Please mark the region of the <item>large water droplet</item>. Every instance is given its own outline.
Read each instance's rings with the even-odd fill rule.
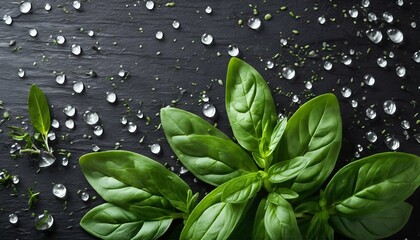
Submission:
[[[32,7],[32,6],[31,2],[22,2],[19,7],[20,12],[25,14],[30,12]]]
[[[396,109],[396,103],[392,100],[386,100],[383,104],[383,108],[384,112],[390,115],[393,115],[396,111],[397,107]]]
[[[358,10],[353,8],[354,9],[350,9],[348,12],[350,16],[350,17],[355,18],[357,18],[359,13]]]
[[[342,96],[345,98],[349,98],[351,96],[352,92],[352,90],[350,88],[346,87],[342,87],[341,92]]]
[[[66,75],[64,74],[60,74],[58,75],[57,75],[55,80],[59,85],[60,83],[60,85],[65,83],[66,79]]]
[[[392,136],[387,136],[385,140],[385,144],[386,144],[388,148],[395,151],[396,150],[400,147],[400,143],[399,140]]]
[[[11,25],[13,22],[13,20],[11,16],[9,15],[4,15],[3,19],[6,25]]]
[[[61,45],[65,43],[66,40],[64,36],[60,35],[59,34],[56,38],[56,40],[57,44]]]
[[[281,72],[282,76],[289,80],[294,78],[295,76],[295,70],[290,66],[286,66],[284,67],[283,67]]]
[[[76,81],[75,83],[74,81],[73,88],[74,92],[78,93],[82,93],[84,89],[84,83],[80,81]]]
[[[41,157],[40,161],[39,162],[39,167],[47,167],[51,165],[55,162],[56,158],[50,153],[46,151],[41,151],[40,155]]]
[[[201,42],[205,45],[211,45],[213,41],[213,39],[212,35],[205,33],[204,33],[201,38]]]
[[[377,137],[376,133],[372,131],[368,131],[366,134],[366,138],[369,142],[373,143],[377,141]]]
[[[234,57],[238,56],[240,52],[238,47],[235,45],[232,44],[228,46],[228,54],[233,57]]]
[[[392,42],[397,43],[397,44],[402,42],[404,38],[403,33],[398,29],[392,28],[387,30],[387,34],[389,38]]]
[[[71,105],[66,105],[66,106],[63,111],[68,117],[72,117],[74,116],[76,112],[76,108]]]
[[[152,1],[146,1],[146,4],[145,5],[148,10],[153,10],[155,6],[154,2]]]
[[[322,25],[325,24],[326,20],[325,16],[321,16],[319,17],[318,18],[318,23]]]
[[[164,35],[162,31],[158,31],[158,33],[157,31],[155,35],[156,39],[161,40],[163,39]]]
[[[388,23],[392,23],[394,19],[392,14],[388,12],[384,12],[382,15],[383,19]]]
[[[95,112],[91,111],[87,111],[83,114],[83,118],[86,123],[90,125],[95,125],[99,120],[99,115]]]
[[[417,51],[413,54],[412,58],[416,63],[420,63],[420,50],[418,51]]]
[[[248,19],[248,25],[251,29],[256,30],[258,30],[261,26],[261,20],[259,18],[255,17],[252,17]]]
[[[132,122],[128,122],[127,129],[130,133],[132,133],[136,132],[137,128],[137,125],[136,124]]]
[[[379,66],[383,68],[386,68],[387,66],[387,60],[385,58],[379,57],[377,60],[378,67]]]
[[[176,29],[178,29],[180,26],[180,22],[176,20],[175,19],[172,23],[172,27]]]
[[[81,54],[82,53],[82,49],[80,45],[76,44],[72,44],[71,49],[72,54],[76,55],[77,56]]]
[[[75,125],[74,121],[71,119],[69,119],[65,121],[65,125],[68,129],[72,130],[70,129],[74,129]]]
[[[53,226],[54,220],[54,219],[51,214],[45,213],[40,215],[39,215],[36,220],[36,230],[44,231],[49,229]]]
[[[150,148],[151,152],[156,155],[160,153],[161,151],[161,146],[157,143],[153,144],[150,146]]]
[[[211,14],[212,12],[212,8],[209,6],[208,5],[205,9],[205,11],[207,14]]]
[[[79,10],[81,9],[81,2],[79,1],[73,1],[73,4],[72,5],[74,9]]]
[[[94,127],[94,131],[93,131],[96,136],[100,136],[102,135],[104,131],[102,127],[103,126],[98,125]]]
[[[214,105],[212,104],[207,103],[203,105],[202,111],[205,116],[209,118],[213,118],[214,117],[216,113],[216,109]]]
[[[55,184],[53,187],[52,191],[55,197],[56,196],[58,198],[62,199],[66,197],[67,191],[66,187],[62,184]]]
[[[406,68],[403,66],[398,66],[396,69],[396,74],[400,77],[404,77],[406,73]]]
[[[368,74],[364,75],[364,83],[369,86],[373,86],[375,83],[375,79],[371,74]]]
[[[376,29],[370,29],[366,31],[366,34],[371,41],[376,44],[380,42],[381,42],[381,41],[383,37],[382,32],[380,30]]]
[[[11,214],[9,214],[9,222],[14,225],[18,223],[18,219],[19,220],[17,215],[13,213]]]
[[[370,119],[375,119],[376,117],[376,111],[371,108],[367,108],[366,111],[366,116]]]
[[[325,70],[329,71],[330,70],[332,69],[333,65],[331,62],[327,61],[325,61],[323,66]]]
[[[19,74],[17,75],[21,78],[24,78],[26,74],[24,70],[23,69],[19,69],[17,74]]]

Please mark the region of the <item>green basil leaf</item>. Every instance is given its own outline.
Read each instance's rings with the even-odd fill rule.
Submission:
[[[308,226],[306,227],[305,232],[305,239],[333,240],[334,238],[334,231],[330,225],[328,223],[329,216],[327,211],[323,211],[315,214],[312,218]]]
[[[255,218],[252,235],[252,239],[255,240],[270,240],[270,238],[266,230],[265,229],[264,219],[265,213],[265,209],[267,201],[266,199],[262,199],[258,206]]]
[[[247,205],[251,204],[252,200],[242,203],[236,203],[234,204],[222,202],[221,199],[222,193],[227,183],[225,183],[215,189],[203,198],[189,216],[186,222],[180,237],[181,240],[186,239],[190,240],[207,239],[227,239],[241,220],[243,215],[245,215],[247,209]]]
[[[259,152],[259,148],[261,139],[265,138],[269,139],[277,119],[276,111],[270,90],[263,78],[254,68],[245,62],[237,58],[231,58],[228,67],[226,85],[226,111],[235,137],[242,147],[251,152]]]
[[[279,120],[272,133],[270,141],[269,148],[268,152],[266,154],[267,156],[271,156],[277,147],[282,137],[287,125],[287,118],[282,118],[284,119]]]
[[[142,155],[126,151],[115,150],[88,154],[81,157],[79,162],[82,170],[87,180],[104,200],[128,209],[133,210],[143,207],[153,207],[162,208],[165,210],[174,210],[171,205],[184,213],[188,213],[188,196],[189,186],[178,176],[155,161]]]
[[[319,206],[319,201],[307,201],[309,202],[304,202],[298,205],[295,209],[295,213],[300,214],[305,213],[316,214],[316,213],[321,211],[322,210],[320,204]]]
[[[230,203],[241,203],[255,197],[258,192],[261,188],[263,184],[266,173],[260,171],[258,172],[250,173],[233,179],[227,182],[227,184],[223,190],[221,198],[223,202]]]
[[[247,172],[257,171],[254,161],[243,149],[232,141],[220,131],[206,121],[195,115],[179,109],[166,107],[162,109],[160,115],[163,128],[169,144],[182,163],[198,178],[203,181],[212,185],[217,186],[231,179],[242,175]]]
[[[409,203],[401,202],[392,207],[384,209],[382,211],[359,217],[350,217],[334,215],[330,217],[331,224],[338,233],[353,239],[379,239],[388,237],[400,231],[409,220],[413,208]]]
[[[271,166],[268,171],[268,176],[269,174],[268,180],[273,183],[281,183],[296,177],[297,176],[306,168],[309,162],[309,160],[305,157],[297,157],[292,159],[284,161],[279,162]]]
[[[301,199],[319,190],[322,185],[333,169],[340,150],[342,137],[342,126],[339,105],[336,97],[332,94],[324,94],[313,99],[301,106],[289,120],[279,145],[278,157],[277,160],[282,161],[301,156],[308,158],[309,163],[305,169],[291,183],[290,188],[299,194]]]
[[[299,197],[299,194],[289,189],[285,188],[278,188],[274,190],[276,191],[275,192],[285,199],[295,199]]]
[[[229,180],[242,175],[245,173],[257,171],[257,168],[252,158],[239,146],[231,141],[212,136],[196,135],[192,135],[188,136],[176,136],[172,137],[172,143],[177,146],[174,150],[181,161],[195,176],[207,183],[217,186]]]
[[[40,88],[33,84],[30,89],[28,99],[28,110],[31,122],[35,130],[44,135],[45,137],[48,133],[50,128],[50,115],[49,106],[45,95]]]
[[[392,152],[388,153],[382,153],[373,155],[353,162],[340,169],[335,175],[327,186],[325,191],[328,204],[335,206],[336,211],[341,215],[353,216],[364,215],[382,210],[386,206],[391,206],[404,200],[412,194],[417,189],[420,184],[420,159],[418,156],[404,153]]]
[[[266,205],[265,213],[264,218],[264,222],[265,228],[269,236],[273,240],[284,240],[293,239],[295,240],[302,239],[297,223],[296,218],[291,205],[283,198],[279,195],[275,193],[270,193]]]
[[[110,203],[105,203],[94,208],[87,213],[80,222],[81,227],[91,234],[97,237],[105,240],[109,239],[110,240],[118,239],[122,240],[147,239],[157,239],[165,233],[169,227],[173,219],[168,219],[152,221],[146,221],[139,219],[137,215],[131,212]]]

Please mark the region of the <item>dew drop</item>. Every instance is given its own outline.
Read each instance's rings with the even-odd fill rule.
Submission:
[[[392,23],[394,19],[392,14],[388,12],[384,12],[382,15],[383,20],[387,22],[388,23]]]
[[[180,26],[180,22],[176,20],[175,19],[172,23],[172,27],[175,29],[178,29]]]
[[[282,76],[289,80],[293,79],[295,76],[295,70],[290,66],[286,66],[284,67],[283,67],[281,72]]]
[[[416,24],[417,26],[416,22],[411,22],[410,26],[414,29],[415,27],[416,29]]]
[[[341,62],[345,65],[347,66],[351,65],[352,61],[351,57],[347,56],[349,55],[344,55],[342,58]]]
[[[60,184],[55,184],[53,187],[52,191],[54,196],[58,197],[56,198],[64,199],[66,197],[67,191],[66,187],[62,184],[58,183]]]
[[[359,13],[358,10],[353,8],[354,9],[350,9],[348,12],[350,16],[350,17],[355,18],[357,18]]]
[[[396,109],[396,103],[392,100],[386,100],[383,104],[383,108],[384,112],[390,115],[393,115],[396,111],[397,107]]]
[[[90,196],[89,193],[88,193],[84,191],[80,193],[80,196],[81,200],[85,202],[89,200]]]
[[[375,119],[377,114],[376,115],[376,111],[371,108],[367,108],[366,111],[366,116],[370,119]]]
[[[72,5],[74,9],[79,10],[81,9],[81,2],[79,1],[73,1],[73,4]]]
[[[20,12],[25,14],[30,12],[32,7],[32,6],[31,2],[22,2],[19,7]]]
[[[143,119],[144,117],[144,113],[140,110],[139,109],[136,116],[140,119]]]
[[[342,87],[341,92],[342,96],[345,98],[349,98],[351,96],[352,92],[352,90],[350,88],[346,87]]]
[[[366,8],[370,6],[370,0],[362,0],[362,6]]]
[[[375,79],[371,74],[368,74],[364,75],[364,83],[369,86],[373,86],[375,83]]]
[[[381,41],[383,37],[383,35],[381,31],[377,29],[370,29],[366,31],[366,34],[371,41],[376,44],[380,42],[381,42]]]
[[[20,182],[20,178],[16,175],[15,174],[12,178],[13,185],[14,183],[15,185],[19,183]]]
[[[13,22],[13,20],[11,16],[9,15],[4,15],[3,19],[6,25],[11,25]]]
[[[312,89],[313,85],[310,81],[306,81],[305,84],[305,88],[309,90]]]
[[[57,75],[55,80],[56,82],[57,83],[61,85],[65,83],[66,79],[66,75],[64,74],[61,74]]]
[[[157,31],[155,35],[156,39],[161,40],[163,39],[164,35],[162,31]]]
[[[95,34],[96,33],[92,30],[89,30],[88,32],[88,36],[93,37]]]
[[[318,23],[322,25],[324,25],[326,21],[326,20],[325,16],[322,16],[318,17]]]
[[[106,95],[106,100],[110,103],[115,103],[117,99],[117,95],[113,92],[107,92]]]
[[[375,13],[371,12],[369,13],[368,14],[368,20],[369,22],[373,22],[377,21],[377,17]]]
[[[74,116],[76,112],[76,108],[71,105],[66,105],[66,106],[63,111],[68,117],[72,117]]]
[[[29,35],[32,37],[36,37],[38,35],[38,31],[35,29],[29,29]]]
[[[413,54],[412,58],[416,63],[420,63],[420,50],[418,51],[417,51]]]
[[[99,119],[99,115],[95,112],[91,111],[85,111],[84,115],[83,113],[83,118],[86,123],[90,125],[96,125],[94,124],[98,123]]]
[[[98,125],[94,127],[94,131],[93,131],[96,136],[100,136],[102,135],[104,130],[103,130],[102,126]]]
[[[61,45],[64,44],[66,40],[64,36],[60,35],[56,37],[56,40],[57,44]]]
[[[77,56],[81,54],[82,53],[82,49],[80,45],[76,44],[72,44],[71,49],[72,54]]]
[[[154,9],[155,5],[156,4],[152,1],[146,1],[146,4],[145,5],[147,9],[151,11],[152,10]]]
[[[205,116],[209,118],[213,118],[214,117],[216,113],[216,109],[214,105],[212,104],[207,103],[203,105],[202,111]]]
[[[402,42],[404,38],[403,33],[398,29],[392,28],[387,30],[387,34],[390,40],[393,42],[398,44]]]
[[[21,78],[24,78],[26,74],[24,70],[23,69],[19,69],[17,74],[19,74],[17,75]]]
[[[69,119],[65,121],[65,125],[68,129],[72,130],[70,129],[74,129],[75,125],[74,121],[71,119]]]
[[[300,99],[299,98],[297,95],[293,95],[292,98],[292,102],[295,103],[299,102]]]
[[[402,120],[401,123],[401,127],[406,130],[410,129],[410,123],[406,120]]]
[[[74,92],[78,93],[82,93],[84,90],[84,83],[80,81],[76,81],[75,83],[74,81],[73,88]]]
[[[387,66],[387,60],[385,58],[379,57],[377,60],[378,67],[379,66],[383,68],[386,68]]]
[[[373,143],[377,141],[377,137],[376,133],[372,131],[368,131],[366,134],[366,138],[369,142]]]
[[[67,157],[63,157],[62,160],[61,164],[62,162],[62,166],[68,166],[68,158]]]
[[[47,11],[50,11],[52,8],[51,4],[47,3],[44,5],[44,9]]]
[[[161,151],[161,146],[157,143],[155,143],[151,145],[150,148],[151,152],[156,155],[158,155]]]
[[[396,2],[399,7],[400,5],[400,7],[404,5],[404,1],[402,0],[397,0]]]
[[[18,223],[18,219],[19,220],[17,215],[13,213],[11,214],[9,214],[9,222],[14,225]]]
[[[351,99],[351,105],[354,109],[355,108],[358,106],[358,101],[353,99],[352,101]]]
[[[396,73],[400,78],[401,76],[401,78],[405,76],[406,72],[406,68],[403,66],[398,66],[396,69]]]
[[[135,133],[137,130],[137,126],[136,124],[132,122],[128,122],[127,129],[130,133]]]
[[[51,165],[55,162],[56,158],[50,153],[46,151],[41,151],[40,155],[41,157],[40,161],[39,162],[39,167],[47,167]]]
[[[212,12],[212,8],[209,6],[208,5],[205,9],[205,11],[207,14],[211,14]]]
[[[228,54],[233,57],[234,57],[238,56],[240,52],[238,47],[235,45],[232,44],[228,46]]]
[[[126,125],[128,122],[127,118],[124,116],[122,118],[121,116],[120,122],[121,124]]]
[[[213,43],[213,39],[212,35],[205,33],[201,36],[201,42],[205,45],[211,45]]]
[[[268,69],[272,69],[274,67],[274,63],[270,60],[266,61],[266,66]]]
[[[333,65],[331,62],[327,61],[325,61],[323,66],[325,70],[329,71],[330,70],[332,69]]]
[[[391,150],[396,150],[400,147],[400,143],[399,140],[392,136],[388,136],[387,138],[386,136],[385,142],[386,146]]]
[[[255,17],[252,17],[248,19],[248,25],[251,29],[256,30],[258,30],[261,26],[261,20],[259,18]]]
[[[37,215],[36,224],[36,230],[43,231],[50,229],[53,225],[54,223],[54,219],[51,214],[45,213],[38,216]]]

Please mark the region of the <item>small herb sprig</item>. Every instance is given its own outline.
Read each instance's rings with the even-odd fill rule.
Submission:
[[[163,235],[172,220],[179,217],[184,219],[184,226],[178,238],[191,240],[200,239],[333,239],[336,233],[352,238],[363,239],[383,238],[395,234],[407,223],[413,207],[404,201],[420,186],[420,157],[411,154],[392,152],[376,154],[353,162],[340,169],[332,178],[329,183],[325,183],[335,166],[342,142],[342,121],[337,98],[332,94],[321,95],[302,105],[290,119],[278,119],[273,99],[267,84],[259,73],[248,64],[236,58],[232,58],[228,67],[226,86],[226,109],[236,142],[203,119],[191,113],[175,108],[163,108],[160,113],[163,130],[171,147],[179,159],[198,179],[217,187],[196,204],[189,204],[192,193],[177,176],[152,160],[134,153],[123,151],[113,151],[87,154],[80,158],[80,165],[89,183],[108,202],[93,209],[84,216],[80,224],[88,232],[102,239],[156,239]],[[173,213],[176,208],[182,213]]]

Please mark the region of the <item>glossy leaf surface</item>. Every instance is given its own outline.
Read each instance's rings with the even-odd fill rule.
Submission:
[[[229,181],[226,185],[222,193],[222,201],[229,203],[241,203],[246,201],[252,198],[254,198],[263,185],[264,177],[262,172],[253,172],[255,173],[250,173],[236,178]]]
[[[28,99],[28,110],[31,122],[35,130],[45,136],[48,134],[50,127],[50,115],[49,106],[45,95],[40,88],[33,84],[30,89]]]
[[[280,183],[286,181],[295,177],[299,175],[305,168],[308,164],[309,162],[307,158],[305,157],[296,157],[296,158],[289,160],[279,162],[270,167],[268,171],[268,176],[269,174],[268,180],[271,182],[276,183]]]

